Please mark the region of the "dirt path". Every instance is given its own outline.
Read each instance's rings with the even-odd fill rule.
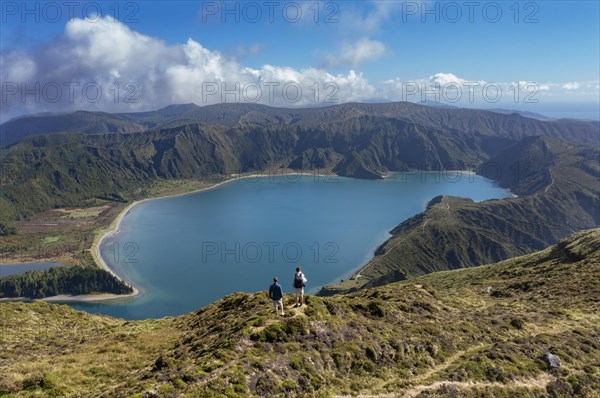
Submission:
[[[424,373],[408,380],[411,382],[417,384],[403,391],[391,393],[369,394],[362,394],[353,397],[358,398],[392,398],[401,397],[414,398],[422,392],[430,390],[434,390],[445,385],[465,389],[493,387],[516,388],[530,388],[545,389],[548,384],[556,380],[555,376],[545,373],[540,373],[537,377],[528,379],[516,380],[507,383],[476,381],[438,381],[428,384],[424,382],[433,376],[447,369],[464,355],[470,354],[478,350],[485,348],[486,344],[479,344],[466,349],[458,351],[442,363],[433,367]],[[554,327],[550,328],[542,328],[535,331],[534,335],[542,333],[559,333],[574,326],[567,324],[558,328]],[[394,380],[389,379],[379,382],[373,386],[373,390],[384,390],[386,385]],[[351,398],[348,396],[344,396],[340,395],[335,398]]]
[[[464,355],[470,354],[486,346],[483,344],[479,344],[465,350],[461,350],[450,356],[447,360],[440,364],[433,367],[426,372],[421,375],[419,375],[412,379],[413,382],[418,383],[428,379],[433,375],[441,372],[447,369],[461,357]]]
[[[410,379],[411,382],[420,383],[434,375],[447,369],[461,357],[485,347],[482,343],[467,349],[458,351],[442,363],[433,367],[422,374]],[[358,395],[359,398],[392,397],[397,397],[399,393],[383,393],[385,394],[365,395]],[[383,380],[376,385],[373,386],[373,389],[384,389],[385,385],[389,383],[392,380]],[[336,396],[336,398],[350,398],[345,396]],[[411,387],[411,390],[417,388],[422,386]]]
[[[456,387],[460,389],[487,388],[497,387],[520,388],[528,388],[545,389],[548,384],[556,379],[547,373],[543,373],[538,376],[539,377],[521,380],[518,380],[506,383],[492,382],[478,382],[468,381],[464,382],[454,381],[439,381],[426,385],[417,385],[403,392],[387,393],[368,395],[362,395],[353,396],[353,398],[413,398],[425,391],[434,390],[443,386],[449,386]],[[345,396],[336,396],[336,398],[348,398]]]
[[[409,398],[414,398],[420,393],[424,391],[436,389],[442,386],[452,386],[460,388],[474,388],[497,387],[522,388],[532,388],[545,389],[549,383],[555,380],[554,377],[546,373],[541,373],[538,377],[524,380],[519,380],[507,383],[491,382],[476,382],[470,381],[466,382],[448,381],[440,381],[427,385],[420,385],[413,387],[407,391],[403,392],[401,396]]]

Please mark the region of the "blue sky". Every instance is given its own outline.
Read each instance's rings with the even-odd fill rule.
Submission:
[[[199,2],[189,1],[169,2],[153,1],[80,3],[72,8],[61,1],[46,3],[3,2],[1,31],[2,81],[11,83],[10,87],[3,85],[3,118],[26,112],[78,108],[117,110],[153,109],[172,101],[209,103],[222,101],[222,96],[198,97],[206,82],[227,83],[275,80],[297,82],[303,89],[304,96],[313,82],[323,86],[329,81],[337,85],[336,99],[340,102],[377,99],[402,100],[400,93],[406,84],[462,84],[466,81],[497,84],[502,90],[502,99],[496,103],[485,100],[464,101],[465,92],[456,105],[474,107],[503,107],[558,114],[562,112],[584,117],[592,116],[598,107],[600,60],[600,9],[598,1],[474,2],[471,9],[465,2],[402,1],[290,2]],[[111,80],[119,79],[120,88],[133,81],[140,99],[135,104],[103,100],[96,102],[71,100],[48,101],[45,97],[23,100],[20,91],[24,82],[28,89],[38,81],[42,87],[52,81],[62,87],[67,82],[98,82],[108,99]],[[517,102],[509,86],[514,82],[535,84],[537,103],[525,103],[520,96]],[[296,103],[276,101],[274,105],[309,106],[304,97]],[[79,23],[68,26],[70,12]],[[302,17],[295,21],[299,9]],[[114,42],[103,43],[103,37]],[[119,34],[106,34],[118,30]]]

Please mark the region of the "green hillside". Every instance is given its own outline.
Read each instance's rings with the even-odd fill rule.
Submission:
[[[539,250],[574,232],[600,226],[600,156],[597,125],[579,121],[541,121],[514,114],[507,115],[479,110],[436,108],[407,103],[382,104],[347,104],[322,108],[298,109],[272,108],[260,105],[229,104],[201,107],[192,104],[171,106],[158,111],[126,114],[81,113],[18,118],[2,125],[2,133],[18,141],[0,149],[0,235],[12,235],[16,220],[28,220],[51,209],[123,204],[153,195],[157,186],[193,186],[221,181],[239,174],[279,170],[318,170],[356,178],[380,179],[389,171],[473,169],[509,189],[520,197],[479,203],[459,198],[436,198],[425,212],[403,222],[391,231],[393,236],[377,250],[375,258],[350,280],[339,285],[326,287],[321,294],[326,295],[397,281],[431,272],[485,264]],[[38,237],[17,234],[10,237],[0,236],[0,252],[12,255],[23,246],[30,251]],[[118,120],[120,128],[109,127]]]
[[[264,292],[253,294],[235,293],[192,313],[180,317],[141,321],[126,321],[74,311],[68,307],[44,303],[0,303],[0,394],[17,397],[41,396],[157,397],[328,396],[374,396],[541,397],[593,397],[600,389],[600,271],[600,228],[578,233],[543,251],[491,265],[433,274],[407,281],[329,298],[308,297],[308,305],[296,311],[287,299],[288,317],[277,319]],[[548,353],[560,357],[560,367],[552,368],[544,357]]]
[[[480,166],[477,172],[497,180],[499,184],[517,193],[519,197],[500,200],[492,200],[476,203],[469,199],[454,197],[438,197],[432,200],[425,211],[403,222],[391,231],[392,237],[378,248],[373,259],[347,281],[322,289],[321,295],[353,291],[359,288],[376,286],[433,272],[479,265],[517,256],[547,247],[572,232],[582,228],[590,228],[600,225],[600,172],[598,168],[599,150],[541,137],[529,137],[508,148]]]

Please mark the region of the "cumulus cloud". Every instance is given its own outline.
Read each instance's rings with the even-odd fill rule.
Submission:
[[[172,104],[193,102],[200,105],[228,102],[252,102],[275,106],[311,106],[377,99],[419,102],[423,100],[455,103],[457,84],[463,90],[457,103],[472,106],[485,105],[495,92],[492,88],[486,98],[482,93],[484,85],[494,85],[502,90],[502,101],[514,104],[515,95],[514,82],[494,83],[483,80],[471,80],[450,72],[441,72],[422,78],[404,80],[399,77],[374,84],[353,68],[357,65],[379,58],[385,54],[385,46],[378,41],[364,38],[353,44],[343,45],[336,60],[329,65],[350,66],[344,73],[330,73],[323,67],[294,68],[290,66],[267,64],[255,69],[243,65],[235,54],[225,54],[207,48],[190,37],[185,43],[168,44],[159,39],[138,33],[110,17],[105,17],[94,23],[76,18],[67,24],[63,34],[29,50],[5,50],[0,53],[0,73],[2,103],[0,117],[4,120],[20,114],[46,111],[99,110],[110,112],[124,112],[156,109]],[[534,93],[528,81],[519,81],[521,94],[517,99],[522,102],[528,98],[563,98],[568,97],[598,100],[598,80],[563,83],[546,83],[537,85],[539,92]],[[259,45],[247,51],[261,51]],[[437,98],[430,94],[438,90]],[[455,86],[449,90],[443,90],[448,86]],[[471,85],[475,95],[470,95]]]
[[[26,112],[59,111],[79,109],[113,111],[130,111],[156,109],[170,104],[192,102],[202,105],[223,102],[254,102],[277,106],[305,106],[339,102],[359,101],[373,96],[376,91],[362,74],[351,70],[346,73],[332,74],[320,68],[296,69],[284,66],[265,65],[258,69],[247,67],[239,63],[234,56],[227,56],[217,51],[209,50],[191,38],[184,44],[168,45],[161,40],[138,33],[110,17],[105,17],[94,23],[76,18],[68,23],[63,35],[27,52],[8,51],[0,54],[2,89],[2,115]]]
[[[422,78],[405,80],[398,78],[387,80],[383,82],[388,96],[392,96],[396,99],[400,98],[405,99],[409,96],[419,95],[422,101],[426,101],[428,95],[434,95],[437,91],[462,90],[469,91],[473,87],[482,87],[489,83],[483,80],[469,80],[459,77],[452,73],[444,73],[440,72],[432,75],[426,78]]]
[[[562,86],[563,89],[570,90],[575,90],[580,88],[580,84],[577,82],[568,82]]]
[[[327,57],[326,66],[348,66],[355,67],[367,62],[372,62],[382,57],[386,51],[385,45],[381,42],[376,40],[372,40],[368,38],[363,38],[354,43],[344,43],[341,47],[338,54]]]
[[[429,81],[434,84],[444,85],[453,84],[457,84],[461,85],[465,83],[465,80],[460,78],[455,75],[451,73],[438,73],[429,77]]]
[[[450,72],[446,73],[442,72],[431,75],[426,78],[404,80],[399,78],[383,81],[385,97],[394,100],[417,102],[430,102],[460,105],[465,106],[487,106],[491,104],[501,104],[515,106],[523,104],[536,104],[547,96],[559,95],[561,85],[553,83],[540,83],[524,80],[508,82],[498,82],[482,80],[467,79]]]

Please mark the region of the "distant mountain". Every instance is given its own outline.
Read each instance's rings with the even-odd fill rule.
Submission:
[[[541,114],[527,111],[522,111],[505,109],[497,108],[493,108],[491,109],[486,109],[489,111],[497,113],[510,115],[511,114],[516,113],[524,117],[536,119],[542,121],[549,121],[556,120],[556,119],[545,116]]]
[[[357,397],[595,397],[600,389],[598,326],[600,310],[600,229],[577,233],[540,252],[481,267],[438,273],[408,281],[330,298],[307,297],[307,305],[294,309],[292,294],[285,296],[286,317],[277,317],[265,292],[235,293],[186,315],[133,322],[77,311],[65,305],[13,302],[0,303],[2,347],[0,354],[0,395],[54,397],[60,396],[103,397]]]
[[[340,122],[359,115],[379,117],[413,123],[427,129],[431,128],[450,132],[479,134],[485,136],[493,136],[503,139],[515,140],[532,135],[542,135],[589,145],[596,145],[598,140],[598,126],[587,122],[563,120],[559,122],[543,122],[513,113],[508,115],[484,110],[426,106],[407,102],[396,102],[392,103],[350,103],[326,107],[312,108],[276,108],[255,104],[219,104],[200,107],[194,104],[172,105],[157,111],[134,113],[77,112],[69,114],[22,117],[14,119],[0,125],[0,144],[5,147],[27,136],[61,132],[78,132],[88,134],[115,133],[130,133],[158,129],[179,127],[191,124],[225,125],[231,127],[242,127],[279,125],[302,128],[314,127],[325,122]]]
[[[0,152],[0,165],[4,172],[1,196],[4,219],[17,218],[58,206],[74,206],[95,197],[131,199],[131,193],[139,186],[158,179],[189,179],[213,177],[226,177],[233,173],[263,170],[271,166],[290,168],[299,170],[328,169],[340,175],[364,178],[379,178],[389,170],[421,169],[430,170],[444,167],[463,169],[477,164],[488,157],[484,148],[491,147],[486,137],[456,135],[395,119],[365,115],[360,112],[343,120],[331,120],[325,117],[322,122],[303,127],[264,122],[265,126],[254,125],[236,126],[195,124],[140,133],[122,134],[88,134],[66,133],[27,137]]]
[[[422,101],[418,102],[418,104],[432,107],[437,108],[453,109],[457,109],[458,107],[448,104],[441,102],[440,102],[425,100],[426,101]]]

